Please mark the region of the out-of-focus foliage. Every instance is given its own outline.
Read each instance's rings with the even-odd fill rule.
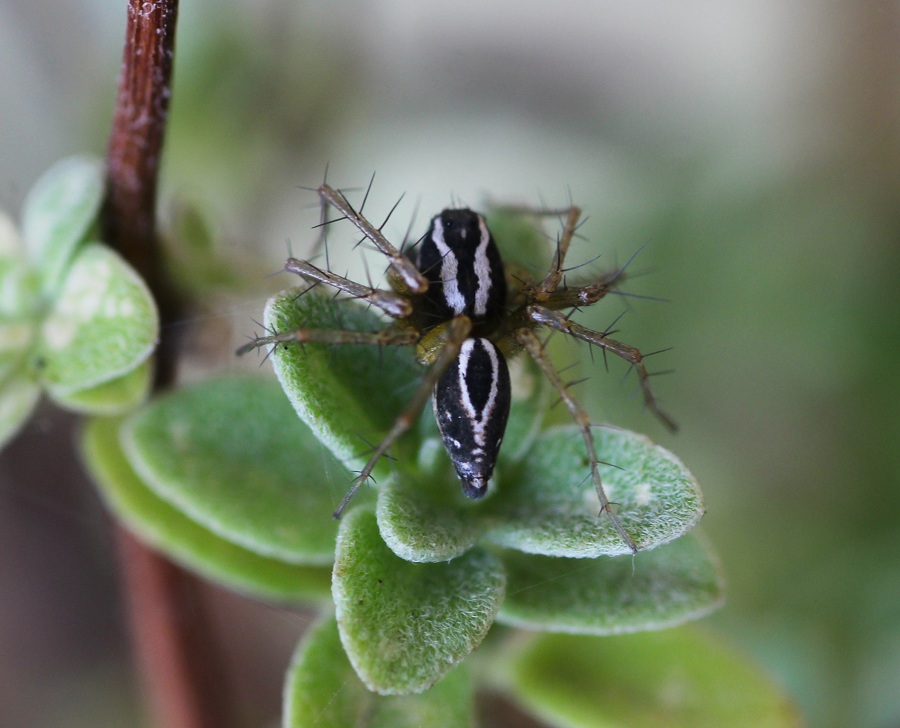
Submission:
[[[125,260],[99,240],[98,218],[105,186],[101,161],[87,157],[72,157],[59,161],[41,177],[27,195],[21,211],[21,236],[10,219],[0,211],[0,447],[23,427],[36,406],[42,390],[61,406],[78,412],[116,414],[135,407],[148,393],[151,368],[148,360],[159,338],[159,319],[155,303],[143,281]]]

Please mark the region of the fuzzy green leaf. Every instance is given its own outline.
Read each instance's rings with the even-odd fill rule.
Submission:
[[[256,554],[215,535],[187,517],[180,511],[159,497],[143,483],[124,456],[120,442],[120,419],[105,418],[92,420],[84,429],[81,440],[82,457],[108,505],[127,525],[147,543],[189,568],[215,581],[261,598],[284,600],[324,600],[330,597],[330,569],[295,565]]]
[[[434,562],[447,561],[464,553],[473,546],[482,533],[482,525],[474,514],[475,503],[464,499],[448,458],[442,457],[441,462],[445,467],[425,475],[401,471],[379,488],[377,510],[379,526],[383,539],[394,553],[405,560],[413,562]],[[429,441],[426,446],[432,443],[443,451],[442,442]]]
[[[724,726],[753,726],[757,728],[784,728],[800,726],[798,715],[785,697],[756,665],[710,637],[688,627],[671,630],[601,638],[565,635],[540,635],[509,662],[509,684],[516,699],[545,721],[560,728],[616,728],[627,725],[631,728],[720,728]]]
[[[374,513],[366,508],[355,508],[344,518],[339,532],[333,579],[333,592],[342,642],[358,675],[370,689],[383,694],[404,694],[422,691],[430,687],[477,646],[487,633],[503,598],[505,579],[499,558],[477,547],[451,562],[438,564],[412,564],[397,557],[384,543],[379,532]]]
[[[670,627],[703,616],[721,605],[724,599],[724,582],[717,562],[705,540],[691,533],[649,552],[642,552],[635,556],[603,557],[592,560],[555,558],[507,551],[502,556],[507,573],[509,595],[501,609],[497,621],[529,629],[602,635]]]
[[[150,356],[158,339],[159,321],[155,304],[144,282],[121,257],[103,244],[91,243],[82,248],[72,264],[55,305],[42,327],[38,357],[43,362],[42,377],[51,393],[64,397],[75,392],[94,387],[126,374],[136,368]]]
[[[278,346],[272,357],[275,373],[297,413],[327,447],[353,470],[361,469],[371,445],[380,442],[412,394],[417,370],[409,347],[402,349],[354,345],[291,344]],[[315,289],[301,295],[301,290],[283,292],[268,301],[263,321],[268,330],[280,333],[301,328],[317,328],[379,331],[385,327],[385,321],[370,310],[349,300],[336,304],[331,296]],[[411,457],[414,450],[404,447],[402,440],[391,449],[397,457]],[[383,458],[376,470],[377,477],[386,477],[390,469]],[[415,440],[413,432],[405,440]]]
[[[36,280],[32,274],[20,239],[11,219],[0,210],[0,382],[6,381],[11,376],[22,376],[22,370],[30,368],[28,362],[37,334],[37,313],[39,309]],[[21,409],[7,405],[9,412]]]
[[[444,728],[470,728],[473,724],[474,705],[471,678],[464,666],[457,669],[424,694],[404,696],[382,696],[369,692],[355,673],[342,647],[334,617],[328,617],[310,631],[298,647],[288,672],[284,693],[283,728],[348,728],[418,728],[426,726],[440,726]]]
[[[41,388],[25,371],[10,372],[0,383],[0,449],[16,435],[27,420],[40,398]]]
[[[28,262],[26,252],[13,222],[4,212],[0,210],[0,322],[9,322],[20,321],[33,317],[39,309],[37,298],[37,280]],[[0,357],[6,346],[2,337],[0,337]]]
[[[580,432],[573,425],[545,430],[513,473],[505,473],[502,488],[485,506],[486,516],[493,520],[486,537],[500,545],[534,554],[579,558],[631,553],[607,516],[599,515],[599,502],[589,474],[589,465]],[[616,503],[619,521],[641,550],[647,550],[677,538],[695,525],[704,512],[700,491],[692,475],[674,455],[639,434],[606,427],[594,429],[598,458],[616,466],[601,466],[604,487],[611,502]]]
[[[40,276],[41,288],[45,295],[53,297],[62,283],[66,271],[79,245],[85,241],[94,228],[104,193],[104,175],[102,163],[96,159],[84,157],[72,157],[60,161],[47,171],[32,187],[23,205],[22,218],[22,232],[33,266]]]
[[[29,355],[33,347],[33,343],[37,336],[37,326],[30,321],[18,320],[5,320],[0,317],[0,381],[5,381],[9,377],[27,375],[30,380],[37,380],[37,374]]]
[[[52,398],[61,406],[80,413],[109,416],[123,414],[133,409],[146,399],[152,382],[153,367],[152,362],[148,359],[131,371],[121,376],[93,387],[65,394],[50,391]]]
[[[127,457],[147,485],[194,520],[224,538],[260,554],[302,564],[327,564],[332,562],[337,526],[331,514],[351,481],[346,469],[329,454],[297,418],[276,383],[257,377],[234,377],[211,380],[172,392],[132,415],[123,426],[123,444]]]

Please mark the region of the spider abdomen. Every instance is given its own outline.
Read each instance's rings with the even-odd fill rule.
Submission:
[[[469,338],[463,342],[458,357],[441,376],[434,388],[433,403],[435,416],[447,451],[462,483],[463,491],[469,498],[481,498],[486,493],[488,482],[494,470],[508,419],[511,397],[509,372],[504,356],[490,340],[483,338]]]

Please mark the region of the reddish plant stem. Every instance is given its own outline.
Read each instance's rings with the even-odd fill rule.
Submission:
[[[117,99],[107,156],[107,192],[102,221],[104,239],[130,262],[147,282],[159,306],[164,331],[156,357],[156,389],[167,387],[175,381],[176,348],[164,325],[177,317],[179,306],[171,286],[166,282],[156,231],[157,180],[169,103],[178,0],[128,0],[127,30]],[[165,728],[225,728],[234,722],[222,699],[228,694],[222,675],[222,664],[215,653],[209,622],[203,613],[199,585],[192,576],[142,544],[123,528],[117,527],[117,538],[132,637],[142,683],[155,715],[155,724]]]
[[[108,193],[105,221],[106,235],[150,284],[159,283],[155,224],[157,179],[168,109],[178,1],[147,2],[128,0],[128,18],[118,94],[107,156]]]
[[[153,724],[162,728],[222,728],[235,722],[224,706],[228,691],[219,673],[221,663],[209,652],[213,641],[212,630],[204,612],[200,585],[193,576],[148,548],[122,527],[117,527],[117,539],[137,664],[154,719]]]

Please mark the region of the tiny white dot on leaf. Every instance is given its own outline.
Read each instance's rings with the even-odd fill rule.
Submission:
[[[101,309],[107,289],[108,278],[96,276],[96,268],[78,268],[68,282],[63,298],[72,307],[68,310],[72,317],[82,321],[90,321]]]
[[[108,318],[128,318],[134,315],[136,312],[133,300],[125,297],[109,296],[103,301],[102,315]]]
[[[647,506],[652,502],[653,498],[652,486],[648,483],[639,483],[634,488],[636,505]]]
[[[117,310],[119,317],[128,318],[136,314],[136,310],[133,299],[127,298],[119,299]]]
[[[601,505],[597,491],[592,487],[584,489],[583,496],[583,501],[586,512],[591,513],[599,512]]]
[[[56,317],[47,320],[42,329],[42,335],[45,342],[51,350],[61,350],[70,344],[73,340],[78,330],[78,325],[76,321],[71,318]]]

